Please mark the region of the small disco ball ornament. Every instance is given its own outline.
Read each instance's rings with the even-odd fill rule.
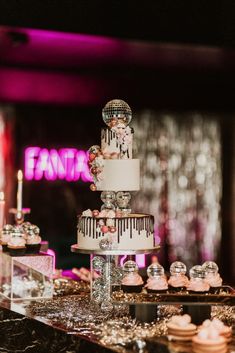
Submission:
[[[206,277],[206,272],[201,265],[196,265],[194,266],[190,269],[189,274],[190,278],[192,278],[205,279]]]
[[[136,262],[131,260],[129,260],[125,262],[123,266],[123,270],[124,274],[133,273],[138,272],[138,266]]]
[[[119,99],[115,99],[110,101],[105,105],[105,106],[102,111],[102,116],[104,121],[108,126],[112,126],[113,121],[120,121],[124,123],[127,126],[130,122],[132,118],[132,113],[131,109],[128,104],[124,101]]]
[[[92,154],[97,155],[101,150],[101,149],[99,145],[94,145],[90,147],[88,151],[89,154]]]
[[[104,239],[103,239],[99,242],[99,246],[101,250],[111,250],[112,248],[112,242],[111,242],[106,238]]]
[[[119,191],[118,193],[117,191],[116,197],[116,201],[119,208],[127,208],[131,199],[131,195],[130,192]]]
[[[116,197],[115,192],[111,191],[102,191],[101,196],[102,203],[103,202],[109,202],[113,203],[114,202]]]
[[[172,263],[170,267],[170,271],[171,275],[185,274],[187,270],[186,266],[183,262],[177,261],[176,261]]]
[[[163,266],[159,265],[161,264],[154,263],[150,265],[149,265],[147,269],[147,274],[149,278],[160,277],[164,275],[164,270]]]
[[[214,274],[218,273],[219,268],[218,267],[216,263],[212,261],[207,261],[205,262],[204,262],[202,266],[204,270],[205,270],[207,274],[209,273]]]

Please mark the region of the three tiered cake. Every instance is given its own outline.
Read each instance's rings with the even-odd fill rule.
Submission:
[[[96,250],[101,249],[136,250],[149,249],[154,247],[154,217],[147,214],[132,213],[129,204],[131,196],[129,191],[138,191],[140,187],[140,164],[138,159],[132,159],[132,151],[133,129],[129,127],[132,116],[131,110],[128,104],[121,100],[112,100],[106,104],[102,112],[103,119],[107,126],[101,130],[101,147],[96,145],[89,148],[89,166],[94,182],[91,186],[91,191],[102,191],[101,195],[101,199],[104,203],[101,208],[101,211],[96,210],[92,211],[90,209],[83,212],[78,218],[78,230],[77,237],[78,247],[82,249]]]

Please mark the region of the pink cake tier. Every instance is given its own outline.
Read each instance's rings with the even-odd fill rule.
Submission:
[[[100,225],[101,221],[105,226],[109,224],[111,218],[102,217],[79,216],[78,223],[77,242],[80,249],[101,249],[99,244],[102,239],[109,238],[113,240],[113,249],[128,250],[135,250],[150,249],[154,247],[154,218],[152,215],[142,214],[131,214],[126,217],[117,218],[117,217],[112,218],[113,225],[112,232],[107,232],[103,233]]]

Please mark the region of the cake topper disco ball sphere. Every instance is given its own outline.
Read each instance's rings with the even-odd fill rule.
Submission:
[[[125,101],[117,99],[116,99],[109,101],[105,106],[102,111],[102,116],[104,121],[108,126],[112,125],[112,121],[117,121],[115,122],[121,121],[127,126],[130,122],[132,118],[132,112],[130,107],[129,106]]]

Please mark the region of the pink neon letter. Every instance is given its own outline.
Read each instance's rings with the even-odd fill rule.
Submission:
[[[36,161],[36,157],[37,159],[40,151],[40,148],[38,147],[27,147],[25,151],[25,172],[24,174],[26,179],[29,180],[30,180],[34,179],[35,175],[34,173],[35,171]]]
[[[90,181],[92,181],[91,175],[90,175],[87,162],[87,155],[84,151],[80,150],[78,150],[76,156],[76,170],[75,174],[76,176],[76,180],[78,180],[80,175],[81,179],[85,182]]]
[[[41,180],[43,177],[47,180],[56,180],[57,178],[62,180],[66,179],[68,181],[76,181],[80,178],[85,182],[92,181],[87,162],[88,158],[86,152],[82,150],[77,150],[73,148],[63,148],[58,151],[54,149],[49,150],[45,148],[35,147],[30,147],[25,150],[25,175],[26,179],[31,180]]]

